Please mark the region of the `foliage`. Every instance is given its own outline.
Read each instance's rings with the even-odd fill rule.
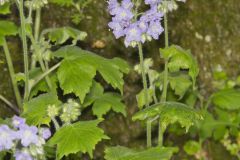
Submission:
[[[108,137],[104,135],[103,130],[97,127],[99,121],[94,120],[96,121],[91,121],[81,122],[81,121],[74,123],[74,124],[62,127],[51,139],[49,142],[50,146],[55,144],[58,146],[57,151],[58,159],[60,159],[64,156],[66,156],[70,154],[71,153],[76,153],[80,152],[84,153],[88,152],[92,158],[92,153],[94,148],[97,143],[103,139],[108,139]]]
[[[217,106],[223,109],[232,110],[239,110],[240,108],[240,91],[238,90],[233,89],[230,89],[226,90],[222,90],[217,92],[213,94],[212,99],[213,103]]]
[[[177,148],[154,147],[143,151],[138,151],[124,147],[119,146],[115,147],[107,148],[105,152],[105,159],[108,160],[153,160],[158,159],[165,160],[169,160],[172,156],[177,150]]]
[[[191,125],[192,126],[194,123],[195,122],[201,120],[202,118],[201,114],[193,109],[189,107],[184,104],[176,102],[162,102],[149,107],[145,109],[140,111],[133,116],[133,120],[144,120],[158,116],[160,116],[160,120],[162,124],[162,129],[163,127],[164,131],[169,124],[178,123],[183,127],[187,127],[186,128],[187,131]]]
[[[49,123],[51,120],[47,115],[47,107],[50,105],[54,105],[58,106],[62,103],[57,99],[59,98],[55,95],[51,93],[47,93],[34,98],[28,102],[27,101],[24,105],[24,111],[23,116],[27,119],[27,123],[32,125],[49,124]]]

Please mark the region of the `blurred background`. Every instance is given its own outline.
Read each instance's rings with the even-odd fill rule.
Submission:
[[[212,93],[225,85],[235,85],[240,84],[240,65],[240,5],[239,0],[187,0],[186,4],[181,3],[178,9],[169,15],[170,44],[176,44],[181,46],[186,49],[190,49],[198,61],[200,68],[200,74],[198,78],[198,84],[201,94],[206,98]],[[60,7],[51,3],[42,10],[42,21],[41,28],[54,27],[59,27],[69,25],[79,29],[88,33],[88,39],[84,42],[79,42],[79,46],[108,58],[116,57],[120,57],[128,61],[132,68],[138,61],[138,57],[137,50],[128,48],[126,49],[122,40],[116,40],[108,27],[108,23],[111,19],[107,11],[107,2],[104,0],[92,0],[82,9],[80,13],[74,7],[70,6]],[[125,78],[124,100],[127,105],[128,117],[124,118],[123,116],[112,113],[106,116],[106,120],[102,125],[108,136],[112,138],[112,142],[106,141],[98,145],[95,157],[102,157],[103,151],[103,145],[120,145],[134,147],[144,147],[145,143],[145,129],[144,125],[140,123],[132,122],[131,117],[137,110],[136,94],[140,91],[142,86],[140,76],[132,70]],[[210,138],[206,143],[204,148],[206,153],[201,154],[208,154],[209,159],[218,160],[232,160],[237,159],[225,149],[221,143]],[[7,67],[4,55],[0,49],[0,93],[9,99],[14,99]],[[154,59],[154,69],[161,70],[163,66],[163,62],[160,58],[158,48],[164,47],[163,34],[160,40],[149,42],[144,45],[144,54],[145,58],[150,57]],[[22,71],[23,69],[21,49],[21,45],[18,39],[9,38],[10,49],[13,54],[14,65],[17,71]],[[185,140],[190,139],[190,135],[177,134],[170,131],[165,134],[166,143],[182,146]],[[4,104],[0,102],[0,117],[10,117],[13,113]],[[178,155],[174,159],[194,159],[197,157],[187,155],[181,149]],[[17,14],[17,9],[12,7],[13,15],[1,17],[11,19],[18,23]],[[157,136],[157,127],[153,134]]]

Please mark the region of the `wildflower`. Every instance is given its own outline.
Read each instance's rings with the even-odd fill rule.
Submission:
[[[22,126],[18,132],[17,131],[18,137],[21,140],[21,144],[25,147],[29,146],[31,144],[37,144],[38,142],[38,134],[37,136],[38,131],[37,127],[33,126],[23,125],[25,126]]]
[[[12,123],[15,128],[19,128],[24,125],[25,125],[25,119],[22,118],[15,115],[12,119]]]
[[[15,137],[15,132],[12,130],[6,125],[1,125],[0,128],[0,151],[11,149],[13,147],[14,143],[13,141],[15,140],[16,136]]]
[[[33,160],[33,159],[29,153],[20,151],[16,151],[14,155],[15,159],[16,160]]]
[[[51,133],[49,129],[47,128],[42,128],[40,134],[41,132],[41,137],[45,139],[48,139],[51,135]]]
[[[112,16],[112,20],[108,25],[113,31],[113,33],[116,38],[125,37],[124,42],[124,43],[126,47],[130,46],[135,47],[139,42],[143,44],[146,40],[150,41],[152,39],[158,39],[160,34],[163,32],[163,28],[161,25],[160,21],[162,20],[163,14],[163,13],[158,10],[158,5],[163,1],[161,0],[145,0],[145,5],[150,5],[150,9],[145,12],[139,17],[138,18],[138,13],[133,13],[133,9],[134,5],[131,0],[122,0],[120,4],[117,0],[109,0],[108,5],[109,3],[108,9],[110,13],[113,17]]]

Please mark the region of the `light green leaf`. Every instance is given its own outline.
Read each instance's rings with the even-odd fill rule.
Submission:
[[[54,105],[59,106],[61,103],[58,99],[57,95],[49,93],[45,93],[47,94],[43,94],[35,98],[34,98],[26,103],[24,103],[24,108],[23,117],[25,117],[27,121],[28,124],[34,125],[49,124],[51,120],[50,119],[47,115],[47,107],[50,105]]]
[[[163,103],[159,103],[149,107],[145,109],[140,111],[133,116],[133,120],[145,120],[149,118],[153,118],[158,115],[160,116],[160,120],[162,123],[162,128],[165,130],[167,126],[171,124],[178,123],[182,126],[180,127],[185,127],[188,132],[189,127],[193,125],[194,123],[195,122],[202,119],[202,115],[197,111],[191,108],[184,104],[176,102],[165,102]]]
[[[46,79],[43,79],[35,85],[32,89],[30,95],[30,97],[34,97],[35,96],[40,92],[49,92],[50,90],[50,89],[46,81]],[[30,70],[29,77],[32,80],[37,77],[41,75],[43,73],[41,69],[40,68],[36,68],[32,70]],[[57,88],[57,77],[56,73],[53,73],[49,75],[50,80],[51,82],[52,88],[55,92]]]
[[[61,6],[69,6],[73,4],[73,0],[51,0],[48,2],[53,3],[54,3]]]
[[[48,32],[48,37],[51,41],[56,43],[57,44],[61,44],[65,43],[68,39],[72,38],[73,39],[72,43],[75,44],[76,44],[77,41],[81,40],[81,41],[85,39],[87,37],[87,33],[70,27],[65,27],[61,28],[57,28],[51,29],[49,33]]]
[[[126,106],[121,102],[121,96],[119,94],[111,93],[106,93],[98,97],[94,97],[96,98],[93,105],[93,112],[95,116],[96,114],[98,118],[100,118],[105,114],[110,111],[110,109],[118,113],[122,113],[125,117],[126,115],[126,109],[125,111]]]
[[[98,83],[95,81],[93,81],[93,84],[89,93],[86,97],[84,101],[83,106],[86,107],[92,104],[93,104],[93,113],[99,118],[100,118],[105,114],[111,110],[111,109],[116,112],[121,113],[125,116],[126,116],[126,112],[125,110],[126,106],[121,102],[121,96],[118,94],[110,92],[104,93],[104,90],[100,83]]]
[[[182,75],[184,76],[170,77],[169,76],[170,85],[173,90],[174,90],[176,95],[180,96],[180,98],[182,98],[188,89],[189,89],[192,84],[191,80],[186,76]]]
[[[91,52],[72,46],[68,46],[63,48],[62,48],[55,52],[53,56],[65,58],[64,59],[58,71],[58,80],[59,78],[61,88],[63,89],[65,94],[73,92],[80,97],[81,102],[83,102],[86,95],[89,92],[92,85],[92,81],[97,71],[102,75],[102,77],[116,89],[116,88],[123,92],[123,86],[124,82],[123,77],[123,73],[118,59],[118,64],[115,64],[116,60],[106,59],[95,54]]]
[[[91,86],[92,86],[92,81],[96,74],[96,69],[92,66],[80,59],[74,59],[76,60],[70,59],[64,59],[61,64],[61,65],[58,70],[57,75],[60,83],[60,87],[64,90],[64,94],[74,93],[80,98],[81,102],[83,102],[86,95],[89,91]]]
[[[18,29],[16,25],[14,23],[10,21],[0,20],[0,38],[1,36],[5,36],[16,35],[18,33]]]
[[[198,65],[196,60],[193,56],[189,50],[185,50],[178,46],[174,45],[164,49],[160,49],[160,51],[165,59],[169,59],[169,62],[168,67],[171,73],[172,72],[177,72],[181,69],[188,69],[189,71],[188,73],[191,77],[194,85],[192,86],[195,86],[196,80],[197,75],[198,77],[199,71]]]
[[[233,89],[229,89],[227,90],[222,90],[217,92],[212,95],[212,102],[217,106],[223,109],[232,110],[239,110],[240,108],[240,91],[238,90]]]
[[[103,130],[97,127],[97,126],[100,121],[83,121],[77,122],[73,124],[65,126],[59,129],[53,136],[50,140],[49,143],[51,145],[57,145],[57,153],[58,159],[60,159],[64,156],[66,156],[70,154],[74,154],[79,152],[86,153],[87,153],[92,157],[93,153],[92,153],[95,148],[96,144],[102,140],[103,139],[108,139],[108,137],[104,135],[104,134]]]
[[[142,91],[136,96],[137,98],[138,107],[141,109],[143,108],[143,105],[144,107],[147,103],[145,99],[145,91],[144,90],[140,90]],[[147,90],[148,94],[147,93],[148,97],[148,101],[150,104],[153,100],[153,92],[155,92],[151,89],[149,89]]]
[[[103,95],[104,91],[104,89],[101,85],[101,84],[95,81],[93,81],[93,83],[89,93],[87,95],[84,101],[83,106],[83,107],[87,107],[91,105],[97,98],[97,97],[101,97],[99,96]]]
[[[9,14],[10,12],[10,3],[5,3],[2,5],[0,5],[0,14],[5,15]]]
[[[201,145],[197,142],[195,141],[187,141],[189,142],[185,143],[184,147],[184,151],[189,155],[194,155],[198,153],[201,149]]]
[[[178,149],[177,148],[173,148],[167,147],[169,148],[161,147],[155,147],[151,148],[141,151],[139,151],[131,149],[124,147],[118,146],[116,147],[111,147],[106,149],[105,154],[105,159],[108,160],[169,160],[175,152],[177,152]]]

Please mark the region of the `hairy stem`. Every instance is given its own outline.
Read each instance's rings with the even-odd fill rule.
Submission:
[[[164,72],[163,93],[162,92],[161,102],[166,102],[167,98],[168,81],[168,60],[165,60]],[[164,20],[165,36],[165,47],[168,47],[169,46],[168,29],[168,24],[167,13],[165,13],[164,16]],[[158,142],[158,145],[161,146],[163,145],[163,135],[164,131],[162,129],[161,121],[159,120]]]
[[[35,80],[31,86],[31,88],[32,88],[43,79],[52,72],[60,66],[61,62],[57,64],[45,72],[35,79]]]
[[[51,117],[51,119],[53,123],[56,130],[59,130],[60,128],[60,126],[55,117]]]
[[[45,79],[48,85],[50,90],[52,90],[52,86],[50,78],[48,75],[49,74],[45,75]],[[43,72],[46,72],[47,70],[42,59],[40,57],[39,60],[40,66]]]
[[[4,102],[4,103],[8,105],[8,107],[12,110],[17,114],[20,114],[20,112],[18,108],[8,100],[4,97],[5,96],[0,95],[0,100]]]
[[[3,40],[3,47],[5,55],[6,58],[9,71],[12,84],[16,100],[18,106],[21,111],[22,109],[22,100],[20,94],[19,89],[17,85],[17,82],[15,78],[15,73],[13,65],[11,56],[10,55],[9,49],[5,38]]]
[[[35,42],[38,42],[39,41],[40,29],[41,15],[41,8],[38,8],[36,11],[35,21],[34,26],[34,38]],[[35,68],[36,64],[36,60],[35,55],[33,55],[31,64],[31,68]]]
[[[143,85],[144,92],[144,96],[146,104],[146,107],[149,107],[148,93],[147,88],[147,77],[145,72],[144,63],[143,52],[141,43],[138,43],[139,56],[140,60],[140,65],[142,77]],[[146,126],[147,124],[147,147],[151,147],[152,146],[151,137],[151,123],[148,119]]]
[[[26,20],[24,14],[24,4],[23,0],[20,0],[19,3],[19,11],[21,23],[21,35],[23,48],[24,60],[24,66],[25,80],[25,84],[24,101],[26,102],[28,100],[29,94],[29,69],[28,52],[27,40],[26,33]]]

